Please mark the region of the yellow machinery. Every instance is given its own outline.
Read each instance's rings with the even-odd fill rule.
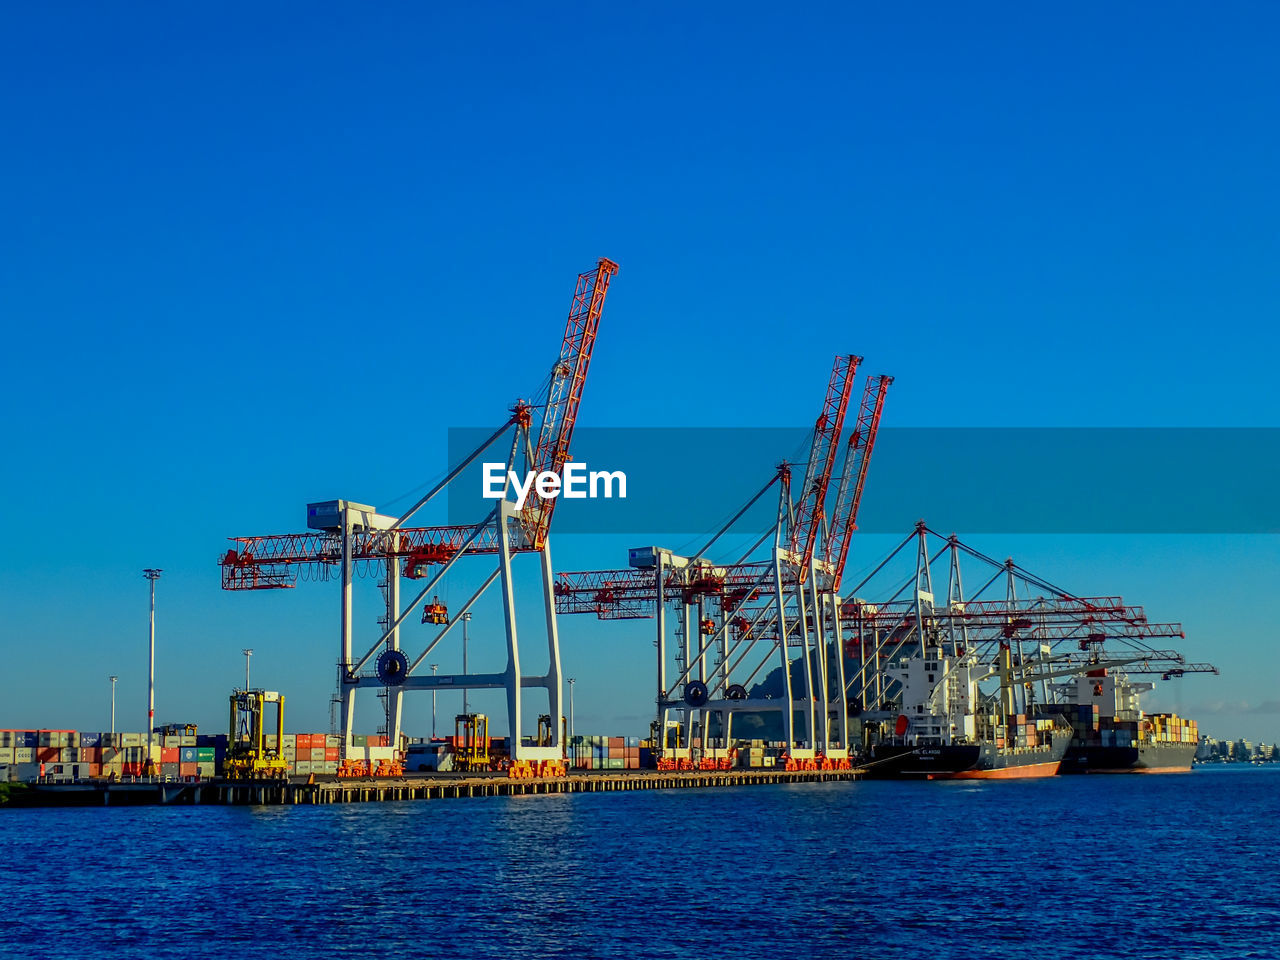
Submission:
[[[659,720],[650,721],[649,737],[643,741],[641,745],[656,754],[660,749],[661,741]]]
[[[488,724],[487,716],[480,714],[462,714],[455,717],[454,767],[460,771],[473,772],[490,770],[491,762],[489,751]]]
[[[224,776],[230,779],[282,779],[288,776],[288,762],[283,756],[280,746],[283,740],[284,695],[259,689],[233,693],[230,697],[230,734],[227,756],[224,765]],[[276,707],[275,748],[268,747],[263,720],[267,703],[274,703]]]
[[[447,606],[439,601],[438,596],[433,596],[431,603],[424,606],[422,622],[437,625],[447,625],[449,621]]]
[[[173,723],[154,728],[156,733],[165,736],[196,736],[198,729],[197,724],[187,723]]]
[[[535,742],[537,746],[552,746],[553,731],[550,715],[545,714],[538,717],[537,733]]]

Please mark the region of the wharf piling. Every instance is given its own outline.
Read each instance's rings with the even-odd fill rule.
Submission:
[[[85,782],[61,784],[34,784],[10,797],[10,806],[108,806],[150,804],[177,805],[250,805],[261,806],[383,802],[649,790],[716,788],[779,784],[848,781],[860,779],[861,771],[794,771],[745,769],[726,771],[660,772],[648,771],[607,774],[572,774],[558,778],[512,779],[501,776],[449,776],[417,775],[394,779],[344,779],[273,781],[209,780],[192,783],[133,782],[129,783]]]

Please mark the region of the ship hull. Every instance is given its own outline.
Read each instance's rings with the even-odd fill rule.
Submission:
[[[976,744],[956,744],[937,746],[920,746],[897,744],[880,744],[873,748],[865,776],[877,779],[924,779],[928,780],[1017,779],[1051,777],[1058,774],[1065,748],[1060,745],[1012,751],[1002,750],[987,741]]]
[[[1197,747],[1190,743],[1152,743],[1129,746],[1109,746],[1075,743],[1068,750],[1061,769],[1064,774],[1094,774],[1185,773],[1190,771]]]

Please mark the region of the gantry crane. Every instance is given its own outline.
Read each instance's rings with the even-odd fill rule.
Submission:
[[[504,424],[449,471],[448,475],[399,518],[381,514],[373,507],[342,499],[308,505],[308,533],[238,538],[220,561],[224,590],[292,588],[302,567],[338,568],[341,587],[338,672],[344,769],[360,769],[353,741],[356,690],[371,687],[387,691],[391,751],[399,741],[403,692],[410,690],[500,688],[506,691],[514,775],[564,772],[563,747],[559,733],[550,747],[525,742],[522,732],[523,693],[526,688],[545,689],[551,716],[561,714],[561,670],[548,536],[557,500],[531,489],[523,506],[515,505],[509,483],[491,511],[475,524],[416,527],[409,522],[425,506],[457,480],[483,453],[501,442],[507,473],[561,473],[566,463],[608,289],[618,264],[602,257],[595,268],[578,276],[558,358],[550,374],[546,398],[536,422],[533,405],[517,400]],[[484,593],[499,583],[507,645],[507,665],[499,672],[421,675],[416,672]],[[541,624],[548,660],[547,673],[531,676],[522,671],[518,637],[526,639],[536,630],[527,625],[518,631],[512,557],[522,554],[539,555],[545,616]],[[355,563],[373,561],[385,570],[385,630],[362,655],[355,652],[352,600]],[[453,616],[433,592],[463,558],[486,557],[497,562],[479,587]],[[402,649],[402,625],[428,594],[433,598],[423,609],[423,622],[439,628],[412,661]],[[427,581],[411,602],[401,605],[401,576]],[[386,760],[368,747],[366,762]]]
[[[835,705],[838,717],[844,715],[842,662],[838,664],[833,700],[827,700],[827,636],[812,587],[819,569],[826,591],[834,568],[819,549],[836,450],[860,357],[836,356],[822,408],[813,430],[805,474],[797,503],[791,497],[791,465],[782,462],[771,479],[691,558],[655,546],[629,550],[629,569],[559,573],[556,586],[557,606],[561,613],[593,613],[601,619],[657,618],[657,742],[667,764],[697,764],[689,745],[698,730],[706,743],[711,718],[717,718],[726,749],[729,745],[734,712],[779,712],[792,763],[800,765],[847,764],[846,728],[841,721],[833,738],[829,723],[819,722]],[[766,492],[777,487],[778,507],[772,527],[735,562],[719,564],[707,559],[712,547]],[[857,457],[846,464],[846,475],[856,480],[857,496],[838,497],[848,519],[855,515],[889,377],[869,380],[870,402],[858,430]],[[777,654],[785,689],[777,700],[748,700],[748,687]],[[799,649],[803,691],[792,690],[792,648]],[[803,737],[793,729],[793,713],[798,709],[806,716]],[[768,560],[750,558],[772,539]],[[673,631],[669,631],[668,604],[678,607]]]

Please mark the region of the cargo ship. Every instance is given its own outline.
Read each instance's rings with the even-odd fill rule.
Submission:
[[[1073,729],[1071,742],[1062,765],[1062,772],[1067,774],[1174,773],[1190,771],[1198,745],[1198,724],[1171,713],[1144,715],[1140,707],[1140,695],[1155,686],[1150,682],[1134,683],[1123,675],[1104,668],[1098,668],[1076,679],[1066,690],[1071,702],[1052,707],[1070,722]]]
[[[998,670],[979,664],[973,656],[950,656],[935,646],[888,669],[885,673],[902,684],[902,711],[896,719],[892,733],[871,745],[864,771],[868,777],[902,779],[1015,779],[1056,776],[1071,739],[1071,727],[1056,715],[1033,716],[1013,713],[1008,651],[1004,649]],[[1002,678],[1000,697],[984,697],[978,682],[997,674]]]

